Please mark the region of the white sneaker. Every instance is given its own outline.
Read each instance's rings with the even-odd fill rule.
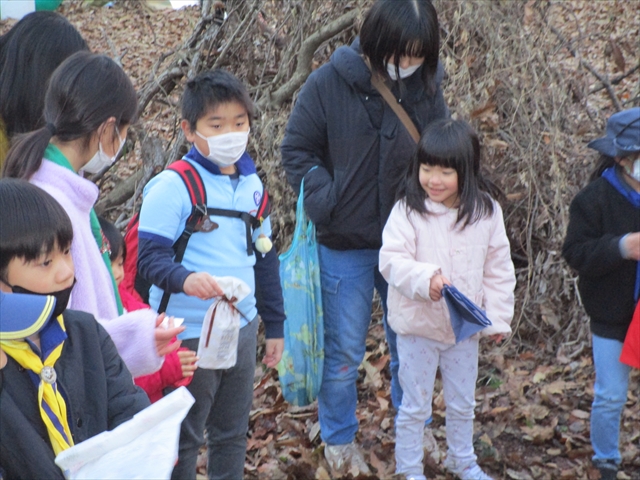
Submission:
[[[447,457],[443,464],[445,468],[455,475],[461,480],[495,480],[485,473],[476,462],[465,466],[456,464],[454,460]]]
[[[324,451],[325,457],[331,469],[337,474],[344,474],[351,473],[354,477],[360,474],[369,475],[371,472],[364,459],[363,455],[355,443],[355,442],[342,445],[326,445]]]
[[[425,476],[423,475],[410,475],[405,477],[406,479],[407,480],[427,480]]]
[[[439,464],[441,456],[439,447],[430,427],[426,425],[424,429],[423,440],[423,446],[425,457],[428,455],[433,459],[436,464]]]

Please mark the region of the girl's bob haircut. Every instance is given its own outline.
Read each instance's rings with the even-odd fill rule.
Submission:
[[[67,214],[62,207],[50,194],[36,186],[31,184],[24,180],[4,178],[0,180],[0,226],[0,279],[6,280],[7,268],[11,260],[17,257],[29,261],[35,260],[43,254],[49,254],[56,248],[64,250],[71,246],[73,235],[73,230],[71,222]]]
[[[473,223],[486,216],[492,215],[494,210],[492,197],[501,197],[501,191],[492,183],[483,177],[480,170],[480,143],[477,135],[471,126],[463,120],[441,119],[430,124],[422,134],[404,183],[399,192],[399,198],[405,198],[407,212],[413,210],[421,214],[429,214],[425,203],[426,193],[419,182],[420,165],[428,165],[454,169],[457,173],[458,183],[459,206],[457,223],[462,222],[463,227]]]
[[[67,58],[52,74],[45,97],[44,114],[45,126],[28,134],[20,136],[9,151],[4,167],[3,176],[28,179],[40,168],[45,150],[54,135],[61,142],[69,142],[83,138],[85,149],[102,124],[112,117],[116,119],[115,124],[118,129],[135,122],[137,111],[137,98],[135,90],[129,78],[119,65],[107,56],[80,51]],[[116,130],[104,133],[113,140],[117,139]]]
[[[368,57],[372,69],[383,77],[387,77],[387,63],[391,62],[398,68],[401,56],[423,57],[424,61],[422,68],[422,77],[429,93],[434,94],[436,90],[436,83],[435,79],[438,63],[439,46],[440,40],[437,13],[430,0],[378,0],[368,12],[361,27],[360,36],[361,49],[364,55]]]

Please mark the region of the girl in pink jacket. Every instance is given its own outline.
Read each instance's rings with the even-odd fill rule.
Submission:
[[[446,119],[431,124],[423,133],[402,189],[383,232],[383,245],[380,252],[380,271],[389,284],[388,301],[388,322],[397,334],[400,365],[399,378],[404,394],[396,423],[396,471],[409,479],[424,480],[422,438],[425,419],[430,417],[435,375],[440,366],[446,406],[446,427],[448,451],[444,466],[461,479],[485,480],[490,478],[477,464],[473,446],[473,426],[478,359],[478,334],[456,344],[447,306],[440,293],[444,285],[453,285],[471,300],[484,309],[492,324],[480,333],[499,342],[511,332],[510,323],[513,317],[515,276],[501,208],[489,193],[496,188],[480,175],[480,143],[473,129],[465,121]]]

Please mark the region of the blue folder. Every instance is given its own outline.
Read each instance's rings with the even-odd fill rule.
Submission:
[[[463,341],[488,326],[493,324],[487,317],[483,310],[471,301],[452,285],[445,285],[442,291],[442,294],[447,304],[450,314],[451,323],[456,339],[456,343]]]

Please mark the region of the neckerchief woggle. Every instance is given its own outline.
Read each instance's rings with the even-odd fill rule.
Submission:
[[[66,402],[57,385],[57,375],[54,367],[62,352],[63,346],[67,337],[62,314],[55,319],[51,319],[48,329],[48,336],[52,343],[45,351],[44,328],[40,335],[44,359],[39,356],[25,340],[11,340],[1,341],[0,345],[5,353],[16,361],[21,367],[32,372],[40,378],[37,386],[38,404],[41,417],[46,427],[55,456],[74,445],[68,421]]]

